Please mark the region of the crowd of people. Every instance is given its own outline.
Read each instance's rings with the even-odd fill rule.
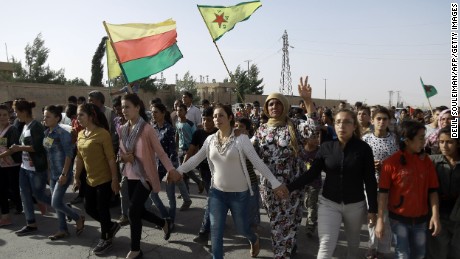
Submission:
[[[195,182],[199,193],[205,192],[208,198],[201,225],[193,241],[203,245],[211,241],[213,258],[224,258],[224,231],[227,214],[230,209],[237,231],[249,241],[249,256],[257,257],[260,250],[260,209],[265,209],[269,221],[273,258],[291,258],[296,255],[298,234],[303,217],[308,238],[319,238],[318,258],[332,258],[343,223],[347,242],[347,258],[381,259],[389,257],[393,250],[395,258],[460,258],[460,141],[451,137],[450,123],[453,118],[448,107],[442,106],[428,112],[418,109],[398,109],[394,107],[368,106],[358,102],[352,107],[343,102],[337,107],[317,107],[312,100],[312,91],[307,77],[299,79],[298,92],[301,99],[298,108],[292,108],[287,98],[279,93],[270,93],[263,104],[256,102],[236,108],[203,100],[201,109],[192,104],[192,93],[184,92],[181,100],[176,100],[170,112],[158,97],[145,106],[134,84],[112,95],[123,94],[114,99],[112,107],[105,106],[105,96],[99,91],[91,91],[87,98],[70,96],[64,109],[56,105],[44,106],[42,123],[32,117],[35,102],[22,98],[0,105],[0,204],[1,210],[0,227],[13,225],[9,211],[12,204],[17,214],[25,214],[25,226],[15,232],[19,237],[37,233],[39,225],[35,217],[35,205],[44,213],[51,206],[57,214],[56,232],[48,237],[54,241],[70,236],[68,222],[75,221],[75,236],[84,232],[87,216],[100,223],[100,240],[92,250],[95,255],[105,255],[112,247],[115,236],[122,226],[129,225],[131,246],[125,258],[142,258],[141,241],[143,220],[154,223],[167,241],[175,229],[177,185],[182,201],[179,211],[189,210],[191,203],[189,178]],[[69,186],[79,193],[71,204],[84,202],[85,214],[81,214],[63,199]],[[368,251],[364,256],[359,248],[363,223],[369,230]],[[110,213],[110,206],[119,195],[121,218],[114,222]],[[158,194],[163,184],[168,202],[168,209]],[[158,215],[149,209],[153,206],[158,208]]]

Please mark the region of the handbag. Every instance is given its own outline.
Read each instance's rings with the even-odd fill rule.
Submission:
[[[453,208],[449,218],[451,221],[460,222],[460,195],[457,199],[455,204]]]

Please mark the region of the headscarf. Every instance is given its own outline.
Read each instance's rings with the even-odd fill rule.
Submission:
[[[446,114],[451,112],[450,109],[446,109],[441,112],[438,117],[438,128],[427,137],[425,143],[425,147],[431,148],[432,154],[439,154],[440,152],[438,142],[438,136],[441,129],[441,122],[442,116]]]
[[[293,150],[296,156],[298,155],[299,147],[297,139],[296,129],[291,120],[288,116],[289,108],[290,107],[289,102],[285,96],[280,93],[271,93],[267,98],[264,104],[264,112],[269,118],[267,125],[271,127],[278,127],[287,125],[290,135],[290,143],[289,145]],[[283,105],[283,109],[282,114],[278,118],[274,118],[270,117],[268,110],[268,104],[271,99],[276,99],[280,101]]]

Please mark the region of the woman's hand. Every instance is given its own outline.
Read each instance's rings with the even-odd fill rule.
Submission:
[[[437,216],[433,215],[430,220],[429,224],[429,228],[432,232],[432,236],[437,236],[441,231],[441,225],[440,221],[439,216]]]
[[[61,174],[58,180],[58,184],[61,186],[62,186],[66,183],[68,178],[67,179],[67,175]]]
[[[311,101],[312,91],[312,89],[308,83],[308,76],[306,76],[304,81],[302,77],[300,78],[300,82],[298,86],[299,96],[303,98],[306,103],[307,101],[307,103]]]
[[[76,178],[74,178],[73,187],[73,192],[76,192],[78,189],[79,191],[79,189],[81,185],[80,179]]]
[[[285,184],[283,184],[278,187],[274,189],[273,190],[276,196],[280,199],[285,199],[289,198],[289,191]]]
[[[131,152],[127,153],[125,153],[121,155],[121,158],[123,162],[128,163],[134,163],[134,154]]]
[[[383,238],[384,234],[384,226],[383,219],[379,218],[378,217],[377,222],[375,229],[375,234],[378,239],[379,239]]]
[[[181,174],[175,169],[172,170],[167,173],[167,183],[174,183],[179,181],[182,180],[182,174]]]
[[[377,215],[374,213],[368,213],[367,217],[368,219],[368,226],[370,227],[374,227],[376,225]]]
[[[120,183],[119,185],[118,179],[112,179],[111,186],[112,190],[115,194],[119,193],[120,187]]]
[[[15,153],[20,151],[20,148],[21,146],[14,144],[12,145],[11,145],[9,149],[11,153]]]

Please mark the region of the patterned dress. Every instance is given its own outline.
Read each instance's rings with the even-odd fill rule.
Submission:
[[[273,250],[275,258],[290,258],[292,249],[296,243],[296,234],[302,218],[303,191],[297,191],[291,192],[288,200],[278,200],[269,183],[264,177],[261,177],[261,187],[260,191],[263,203],[270,221]],[[301,175],[306,172],[305,162],[302,161],[301,156],[297,156],[290,145],[290,135],[288,126],[271,127],[266,124],[262,124],[254,136],[254,144],[256,149],[263,160],[270,170],[281,183],[288,184]],[[296,136],[298,143],[299,152],[304,152],[301,140],[309,137],[312,130],[318,130],[318,121],[316,117],[305,120],[291,120],[296,129]]]

